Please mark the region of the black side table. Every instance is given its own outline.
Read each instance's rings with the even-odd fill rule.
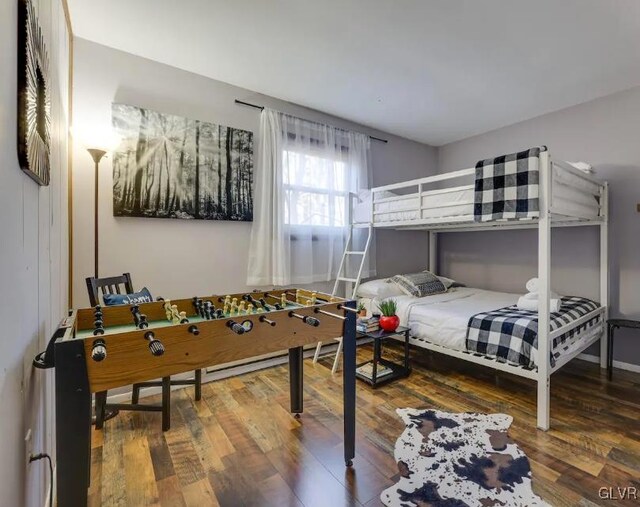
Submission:
[[[608,326],[607,341],[608,339],[607,368],[608,379],[612,380],[613,360],[614,329],[624,328],[640,329],[640,321],[629,320],[625,319],[609,319],[607,322]]]
[[[409,361],[409,333],[410,329],[405,327],[399,327],[393,332],[387,332],[381,329],[371,332],[363,333],[359,331],[357,336],[371,338],[374,342],[374,348],[373,359],[356,365],[356,377],[360,379],[375,388],[390,381],[409,376],[411,372]],[[382,341],[393,336],[404,336],[404,356],[402,364],[399,364],[386,359],[382,358]],[[371,363],[372,372],[370,377],[358,371],[362,367]],[[379,364],[391,370],[391,372],[383,375],[379,375]]]

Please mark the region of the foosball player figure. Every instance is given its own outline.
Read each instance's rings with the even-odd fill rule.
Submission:
[[[94,310],[94,328],[93,335],[95,336],[104,334],[104,325],[102,320],[103,316],[100,305],[97,305]]]
[[[214,315],[215,309],[211,301],[206,301],[205,304],[205,310],[204,308],[205,317],[208,321],[214,318]]]
[[[148,327],[148,324],[146,315],[140,313],[138,305],[131,306],[131,311],[136,328],[140,329],[144,329]]]
[[[172,300],[165,300],[163,306],[164,309],[166,313],[166,317],[168,321],[171,321],[172,319],[171,301]]]
[[[177,305],[175,305],[175,304],[171,306],[172,316],[171,314],[171,319],[173,324],[179,324],[181,319],[180,316]]]

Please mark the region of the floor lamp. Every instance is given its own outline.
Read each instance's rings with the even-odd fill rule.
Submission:
[[[99,194],[99,164],[101,160],[107,152],[105,150],[94,148],[88,148],[87,150],[91,156],[94,162],[95,173],[94,180],[94,277],[99,278]],[[105,421],[114,417],[118,414],[118,410],[108,410],[104,417]],[[92,419],[92,423],[95,424],[96,417],[94,412]]]
[[[95,167],[94,194],[94,277],[99,278],[99,222],[98,218],[99,202],[99,163],[106,153],[105,150],[94,148],[88,148],[87,150],[94,161]]]

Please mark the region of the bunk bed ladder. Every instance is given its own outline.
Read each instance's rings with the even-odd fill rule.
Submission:
[[[356,295],[361,279],[363,270],[373,234],[373,225],[369,224],[367,230],[367,236],[364,249],[360,251],[354,250],[352,245],[353,235],[353,226],[350,226],[347,240],[332,292],[332,296],[338,295],[341,282],[345,283],[345,297],[352,299],[356,299]],[[351,256],[360,257],[360,261],[356,278],[347,277],[347,268],[349,264],[347,260]],[[338,347],[332,369],[332,373],[336,373],[339,363],[343,343],[341,337],[336,339],[338,342]],[[318,342],[312,363],[317,363],[321,349],[322,343]]]

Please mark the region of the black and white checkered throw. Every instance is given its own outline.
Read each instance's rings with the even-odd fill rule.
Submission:
[[[512,219],[535,218],[539,216],[539,157],[541,152],[547,151],[546,145],[523,151],[480,161],[476,164],[475,179],[474,222],[483,222],[504,219]]]
[[[467,351],[494,357],[501,362],[508,362],[531,368],[535,367],[532,351],[538,348],[538,313],[533,311],[521,310],[515,305],[487,312],[479,313],[471,317],[468,324],[466,343]],[[574,297],[563,297],[560,311],[550,314],[550,327],[552,332],[562,326],[574,321],[599,307],[597,303],[586,298]],[[553,340],[550,357],[552,367],[561,353],[579,334],[597,324],[600,320],[599,314],[588,321]]]

